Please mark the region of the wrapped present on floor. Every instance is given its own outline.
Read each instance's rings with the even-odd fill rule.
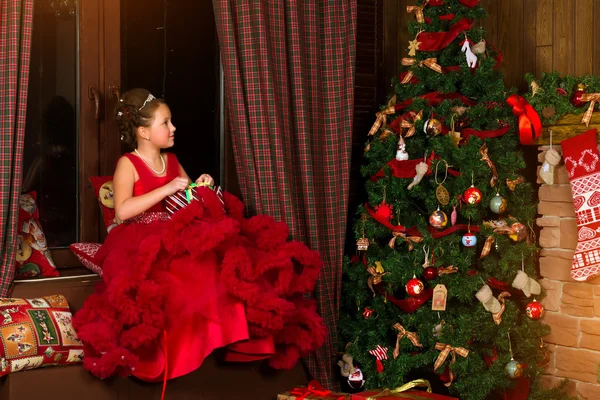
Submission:
[[[317,399],[342,400],[351,400],[350,394],[332,392],[326,389],[317,381],[314,380],[308,383],[308,386],[295,388],[290,391],[278,395],[277,400],[284,400]]]
[[[193,201],[202,201],[202,197],[199,193],[197,189],[201,187],[207,187],[216,192],[217,196],[221,201],[223,203],[222,189],[218,186],[209,186],[193,183],[191,183],[185,190],[177,192],[174,194],[169,196],[164,199],[165,205],[166,210],[171,214],[185,207]]]
[[[429,399],[446,400],[458,400],[457,398],[440,395],[432,393],[430,384],[427,380],[419,379],[410,382],[394,389],[380,389],[370,390],[354,394],[352,394],[351,400],[415,400]],[[413,389],[418,387],[423,387],[427,389],[426,391],[418,390]]]

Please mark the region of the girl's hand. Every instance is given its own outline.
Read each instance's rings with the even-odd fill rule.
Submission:
[[[196,184],[200,185],[213,186],[214,182],[213,178],[208,174],[203,174],[196,180]]]
[[[179,191],[186,189],[188,185],[188,179],[180,176],[172,180],[172,181],[165,185],[167,189],[167,196],[171,195]]]

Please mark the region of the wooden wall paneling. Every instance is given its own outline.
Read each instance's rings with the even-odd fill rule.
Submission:
[[[593,18],[593,0],[575,0],[575,17],[574,22],[575,28],[575,44],[574,48],[575,54],[575,63],[574,68],[576,76],[587,75],[592,74],[593,70],[593,55],[592,51],[594,43]],[[598,36],[598,32],[594,35]]]
[[[498,31],[498,48],[503,53],[505,62],[502,65],[500,69],[505,78],[505,86],[510,87],[522,85],[523,79],[523,48],[522,44],[523,36],[523,0],[503,0],[498,3],[498,27],[506,27]]]
[[[488,17],[480,21],[480,25],[485,29],[486,33],[486,41],[493,45],[497,47],[498,43],[498,0],[482,0],[480,4],[487,11]]]
[[[523,55],[523,69],[524,73],[535,73],[536,69],[536,48],[537,34],[536,30],[537,22],[537,0],[524,0],[523,17],[524,30],[523,33],[523,44],[524,50]],[[526,86],[526,82],[524,80],[520,87]]]
[[[415,0],[400,0],[396,1],[398,9],[398,20],[397,43],[397,51],[396,55],[397,61],[397,69],[395,74],[398,74],[402,69],[401,59],[408,55],[408,42],[415,38],[410,36],[408,29],[408,22],[414,20],[414,13],[407,13],[406,9],[408,5],[412,5],[416,3]]]
[[[575,49],[574,41],[575,31],[574,26],[574,14],[575,2],[572,0],[554,0],[554,11],[553,26],[554,24],[553,45],[554,49],[553,54],[553,70],[563,75],[574,75],[574,70]]]
[[[79,122],[79,156],[81,160],[79,167],[79,232],[78,242],[94,242],[98,241],[100,215],[96,197],[87,178],[98,175],[99,171],[99,140],[98,136],[99,122],[95,115],[96,111],[94,101],[89,98],[89,88],[92,87],[99,91],[100,85],[100,69],[98,63],[100,36],[98,19],[101,7],[98,0],[87,0],[79,5],[80,20],[79,43],[80,76],[79,111],[80,115]]]
[[[389,87],[391,78],[397,73],[398,69],[397,59],[396,55],[399,50],[398,33],[400,23],[398,13],[398,5],[396,0],[385,0],[381,2],[383,17],[383,32],[382,36],[383,58],[383,77],[384,87]]]
[[[536,19],[535,29],[536,31],[536,46],[551,46],[553,43],[553,0],[537,0]]]
[[[553,68],[553,48],[552,44],[547,46],[538,46],[536,49],[536,66],[535,75],[540,76],[544,72],[552,72]]]
[[[594,0],[593,3],[593,28],[594,36],[593,47],[591,50],[592,53],[593,67],[592,73],[595,75],[600,75],[600,34],[597,33],[600,32],[600,0]]]

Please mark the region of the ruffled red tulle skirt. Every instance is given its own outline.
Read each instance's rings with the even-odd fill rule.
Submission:
[[[227,346],[226,360],[246,361],[267,358],[274,368],[291,368],[298,359],[319,348],[324,342],[326,330],[316,311],[316,303],[303,297],[313,291],[321,266],[320,255],[298,242],[288,241],[288,227],[265,216],[243,218],[243,204],[234,196],[224,192],[225,207],[211,189],[201,188],[202,201],[195,201],[169,218],[164,215],[147,215],[133,223],[122,224],[112,230],[96,257],[102,268],[104,281],[74,317],[74,324],[85,347],[84,367],[101,378],[115,374],[132,375],[149,381],[174,378],[195,370],[214,349]]]

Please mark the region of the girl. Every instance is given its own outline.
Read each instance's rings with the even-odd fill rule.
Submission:
[[[175,130],[168,105],[143,89],[133,89],[123,95],[116,108],[115,115],[122,139],[134,149],[118,160],[113,179],[115,213],[123,223],[112,229],[95,258],[102,269],[104,281],[75,316],[74,324],[85,347],[84,366],[97,376],[104,378],[116,373],[135,376],[148,381],[166,380],[186,374],[199,367],[206,356],[218,347],[227,347],[226,360],[247,361],[268,358],[273,367],[291,368],[298,359],[321,346],[325,337],[325,329],[313,302],[302,295],[312,292],[321,266],[319,254],[296,242],[289,242],[287,226],[262,215],[245,220],[241,201],[226,192],[223,196],[224,206],[215,192],[205,186],[197,189],[202,201],[195,201],[170,216],[165,210],[163,200],[176,192],[187,189],[191,181],[174,154],[160,151],[174,146]],[[214,185],[211,175],[203,174],[195,182],[201,186]]]

